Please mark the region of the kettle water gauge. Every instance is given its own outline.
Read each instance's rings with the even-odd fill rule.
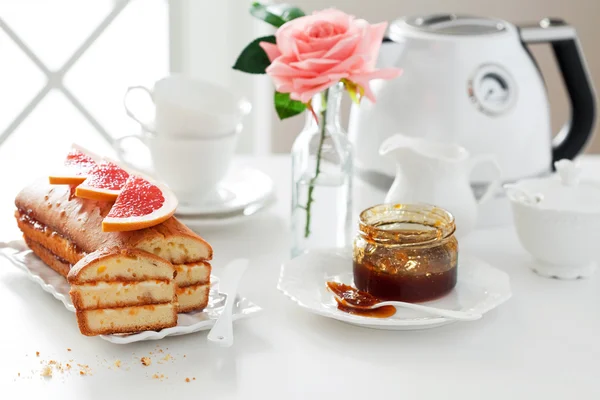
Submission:
[[[516,99],[517,93],[516,85],[508,72],[503,68],[498,65],[492,64],[486,64],[477,69],[475,73],[468,83],[468,95],[475,106],[481,111],[489,115],[500,115],[505,113],[510,110]]]

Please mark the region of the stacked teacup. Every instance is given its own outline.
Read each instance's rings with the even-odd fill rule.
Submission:
[[[175,192],[181,204],[194,205],[207,201],[211,196],[215,196],[218,185],[227,173],[232,161],[238,137],[242,127],[241,118],[250,111],[250,103],[230,90],[209,82],[197,80],[181,75],[171,75],[156,82],[152,89],[141,86],[130,87],[126,93],[124,103],[127,114],[142,126],[142,134],[122,138],[115,142],[115,147],[121,159],[128,159],[123,143],[124,139],[134,137],[142,141],[149,150],[152,163],[152,175],[164,182]],[[150,98],[153,117],[149,120],[141,119],[132,100],[136,93],[141,93]]]

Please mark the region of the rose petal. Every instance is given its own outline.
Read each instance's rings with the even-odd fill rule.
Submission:
[[[267,42],[260,42],[259,45],[265,52],[270,61],[272,62],[278,57],[282,54],[281,53],[278,48],[276,44],[274,44]]]
[[[299,39],[296,42],[298,53],[302,54],[303,53],[312,52],[313,50],[313,46],[309,43],[303,40]]]
[[[356,47],[360,40],[360,37],[356,35],[352,35],[342,39],[333,46],[323,57],[324,58],[342,60],[346,59],[353,54]]]
[[[361,54],[366,56],[370,56],[370,51],[369,47],[371,43],[370,38],[370,28],[369,24],[365,20],[359,19],[354,22],[349,32],[354,35],[357,35],[360,39],[356,46],[354,54]]]
[[[290,66],[300,70],[306,71],[310,71],[316,74],[319,74],[325,72],[340,63],[336,60],[320,59],[316,58],[311,58],[306,60],[295,62],[289,64]]]
[[[324,58],[324,56],[326,52],[325,50],[320,50],[322,51],[318,51],[307,53],[303,53],[299,58],[299,60],[315,59],[319,59]]]
[[[338,73],[352,71],[356,70],[360,70],[362,66],[364,66],[365,62],[364,57],[360,55],[354,55],[341,62],[336,61],[337,65],[332,66],[329,70],[323,72],[330,73]]]
[[[311,51],[328,51],[338,42],[343,38],[342,34],[338,34],[325,38],[314,38],[311,40],[310,47]]]
[[[270,65],[266,69],[266,73],[270,76],[289,77],[298,78],[296,77],[308,78],[312,78],[319,75],[317,72],[308,70],[302,70],[295,68],[291,67],[291,62],[283,57],[279,57]]]
[[[322,19],[333,23],[338,26],[343,28],[344,31],[346,31],[352,22],[354,17],[334,8],[329,8],[313,13],[313,16],[317,16]]]
[[[299,100],[304,103],[306,103],[310,100],[311,100],[314,95],[334,85],[339,81],[335,80],[334,81],[330,81],[320,85],[311,88],[301,92],[299,92]]]
[[[324,76],[318,76],[314,78],[298,78],[293,80],[293,84],[294,90],[297,90],[302,87],[311,87],[323,84],[324,83],[329,82],[331,79],[326,75],[322,75]]]
[[[403,71],[397,68],[388,68],[384,69],[376,70],[358,75],[350,76],[347,79],[362,87],[365,91],[364,95],[370,100],[374,103],[377,101],[370,87],[369,82],[374,79],[391,79],[401,75]]]
[[[403,70],[398,68],[386,68],[382,69],[378,69],[366,72],[357,73],[349,76],[349,79],[353,81],[360,80],[385,79],[392,79],[397,77],[402,74]]]
[[[283,93],[287,93],[292,91],[293,89],[293,85],[292,85],[290,80],[288,79],[282,79],[275,77],[273,77],[273,81],[275,88],[276,91]]]
[[[387,28],[387,23],[383,22],[370,27],[370,31],[368,37],[370,43],[368,44],[369,50],[370,61],[368,63],[369,68],[374,68],[376,64],[378,56],[384,35]]]

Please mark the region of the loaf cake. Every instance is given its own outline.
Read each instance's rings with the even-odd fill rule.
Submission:
[[[15,216],[27,244],[48,266],[66,278],[75,267],[82,268],[89,260],[86,256],[95,256],[97,251],[109,249],[142,251],[156,258],[171,264],[179,278],[173,279],[173,285],[177,298],[173,305],[180,312],[185,312],[204,309],[208,302],[211,266],[209,262],[212,258],[213,251],[210,245],[199,236],[173,217],[153,227],[127,232],[102,232],[102,219],[110,212],[111,203],[80,198],[71,196],[71,188],[67,185],[50,185],[46,179],[41,179],[24,188],[17,196],[15,202],[16,207]],[[79,288],[72,292],[83,307],[89,301],[90,290]],[[155,282],[145,281],[144,285],[150,287],[161,286],[163,290],[169,290]],[[105,281],[99,281],[98,285],[103,288]],[[158,307],[164,312],[165,307]]]
[[[128,333],[149,330],[157,330],[175,326],[177,322],[177,301],[174,277],[176,273],[172,264],[161,258],[141,250],[111,248],[113,249],[98,250],[87,255],[71,268],[67,277],[71,286],[70,295],[76,310],[77,320],[81,333],[88,336],[103,334]]]

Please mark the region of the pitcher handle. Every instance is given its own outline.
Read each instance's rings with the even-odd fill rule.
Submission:
[[[153,96],[151,91],[147,88],[143,86],[132,86],[128,87],[123,98],[123,105],[125,109],[127,115],[142,126],[146,130],[149,132],[154,133],[154,130],[139,118],[135,114],[132,110],[128,105],[128,99],[130,94],[135,91],[141,91],[147,94],[147,95],[153,103]]]
[[[502,183],[501,176],[502,178],[502,170],[499,164],[496,159],[493,155],[483,154],[485,155],[481,155],[473,156],[470,163],[470,172],[477,166],[483,163],[487,163],[491,165],[494,169],[496,173],[497,177],[490,181],[483,195],[479,198],[478,203],[480,205],[490,200],[501,187]]]

